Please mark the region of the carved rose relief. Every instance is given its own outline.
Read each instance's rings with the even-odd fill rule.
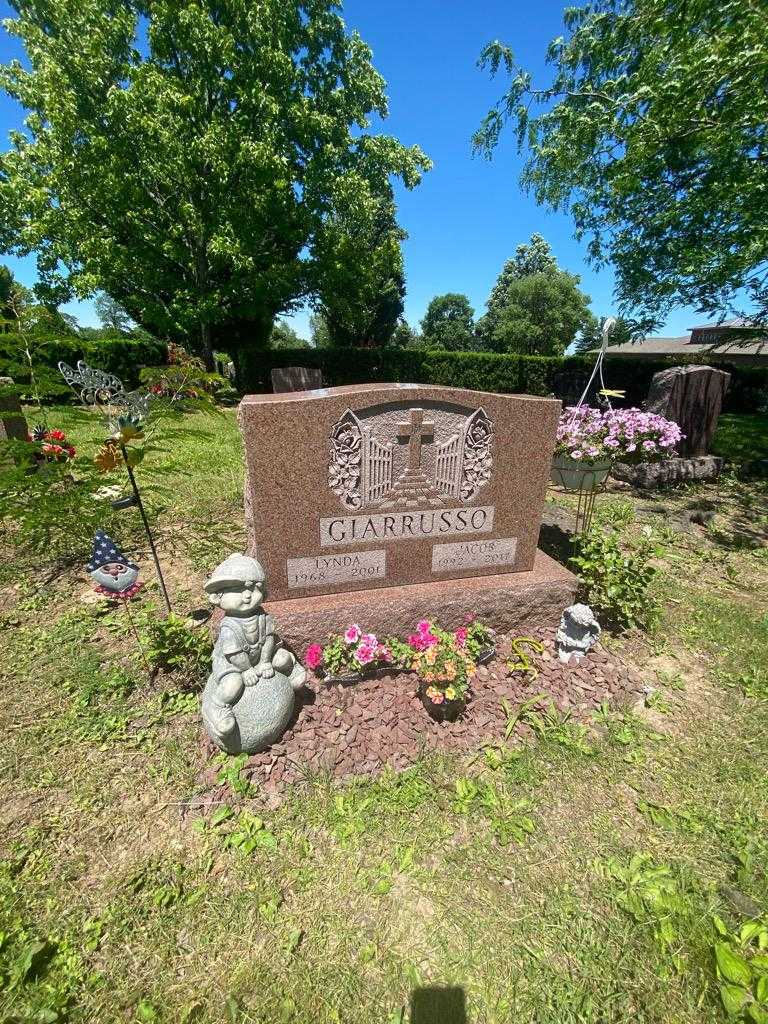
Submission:
[[[461,493],[463,500],[471,500],[484,485],[490,480],[492,464],[493,425],[484,410],[480,409],[468,420],[465,438]]]
[[[339,497],[346,508],[358,510],[362,505],[362,498],[360,490],[361,472],[362,436],[359,424],[352,413],[348,412],[333,428],[330,439],[330,453],[328,478],[331,490]]]
[[[493,423],[483,409],[462,413],[460,407],[442,409],[438,404],[414,408],[403,402],[403,408],[395,407],[382,413],[358,414],[348,409],[330,431],[329,487],[348,511],[370,507],[393,508],[440,507],[457,501],[470,502],[490,480],[492,467]]]

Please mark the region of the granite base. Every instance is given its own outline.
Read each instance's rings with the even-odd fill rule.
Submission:
[[[324,642],[329,635],[341,632],[351,623],[357,622],[366,630],[381,635],[408,635],[420,619],[433,618],[446,628],[454,629],[464,623],[467,615],[472,615],[490,627],[504,632],[557,625],[563,609],[574,602],[578,584],[577,578],[560,564],[539,550],[531,571],[434,582],[281,601],[267,601],[264,606],[275,618],[278,631],[284,643],[301,657],[309,643]]]

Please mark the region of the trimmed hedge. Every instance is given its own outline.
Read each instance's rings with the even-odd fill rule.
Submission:
[[[235,354],[239,389],[244,393],[271,393],[271,370],[276,367],[301,366],[320,368],[327,386],[361,383],[390,382],[428,383],[480,391],[541,395],[553,394],[576,402],[582,378],[586,381],[594,364],[593,357],[573,356],[560,358],[486,353],[389,349],[373,350],[345,349],[250,350],[242,349]],[[608,388],[627,392],[622,404],[638,406],[645,400],[653,374],[681,362],[674,359],[650,360],[613,357],[606,362],[604,375]],[[768,366],[748,367],[721,362],[709,361],[714,366],[733,374],[725,405],[726,412],[752,413],[761,409],[768,399]]]
[[[166,343],[153,339],[113,338],[96,340],[73,337],[41,336],[28,339],[37,386],[41,397],[50,399],[68,396],[71,392],[58,371],[58,362],[63,361],[74,367],[81,359],[90,366],[117,375],[128,388],[138,386],[140,369],[145,366],[155,366],[167,363],[167,348]],[[30,366],[26,356],[24,339],[19,334],[0,334],[0,376],[10,376],[26,398],[31,392]]]

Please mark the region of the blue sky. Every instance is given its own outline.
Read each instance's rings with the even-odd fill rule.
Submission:
[[[343,14],[349,27],[358,30],[372,48],[375,64],[386,80],[391,112],[382,129],[409,145],[418,143],[435,164],[416,191],[398,189],[399,219],[409,236],[405,246],[407,291],[406,318],[416,327],[433,295],[454,291],[467,293],[479,316],[504,261],[514,254],[516,246],[538,230],[549,241],[562,268],[581,275],[583,289],[591,296],[593,312],[603,316],[613,312],[613,276],[610,269],[597,272],[586,264],[586,244],[574,241],[571,219],[539,209],[532,198],[521,191],[518,180],[521,164],[512,134],[505,134],[492,162],[472,156],[470,138],[485,113],[504,90],[504,77],[493,81],[475,65],[485,43],[497,37],[510,44],[519,60],[533,72],[544,74],[544,56],[548,42],[562,32],[563,0],[505,0],[386,0],[346,0]],[[681,308],[672,313],[659,333],[677,335],[702,319],[694,310]],[[6,96],[0,96],[0,133],[5,140],[10,129],[20,124],[21,112]],[[1,257],[25,284],[35,282],[33,262]],[[66,306],[84,324],[98,322],[90,302]],[[301,335],[309,337],[307,311],[300,311],[290,318]],[[16,44],[3,32],[0,49],[3,60],[17,55]],[[5,0],[0,0],[3,17],[11,13]]]

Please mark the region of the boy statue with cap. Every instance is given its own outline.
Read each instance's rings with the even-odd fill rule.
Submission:
[[[264,569],[255,559],[241,554],[233,554],[217,567],[205,585],[210,602],[224,612],[213,654],[212,671],[203,693],[202,702],[203,721],[211,738],[222,750],[232,754],[260,752],[281,738],[293,714],[296,691],[300,690],[306,679],[306,671],[282,645],[275,631],[274,619],[260,608],[266,592]]]

